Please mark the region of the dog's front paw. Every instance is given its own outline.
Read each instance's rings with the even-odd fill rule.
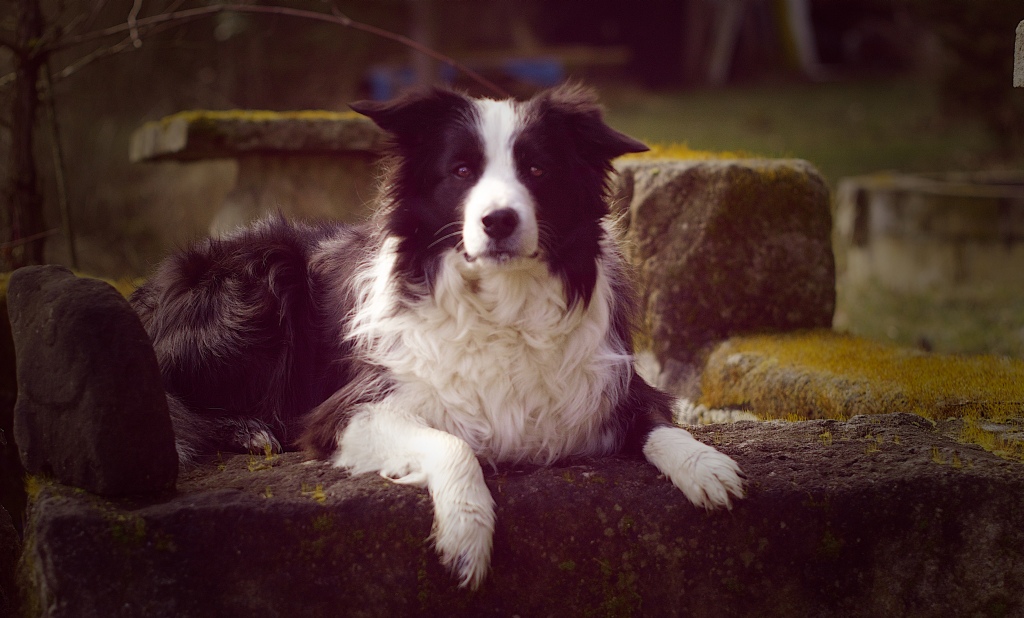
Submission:
[[[738,465],[729,457],[713,448],[698,441],[686,430],[676,427],[660,427],[650,433],[643,449],[646,459],[672,481],[694,505],[708,509],[724,507],[731,508],[731,497],[742,498],[744,494],[743,485],[745,477]]]
[[[437,479],[437,483],[431,483],[431,492],[434,504],[434,520],[432,538],[441,561],[459,580],[461,587],[478,588],[485,578],[489,568],[495,517],[494,503],[477,462],[473,459],[472,464],[477,469],[455,478]]]
[[[254,454],[264,454],[269,455],[283,452],[282,446],[268,425],[256,419],[240,419],[237,424],[234,438],[236,443],[241,447],[242,451]]]

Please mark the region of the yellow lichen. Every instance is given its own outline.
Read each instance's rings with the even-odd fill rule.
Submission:
[[[24,482],[24,487],[27,497],[30,502],[35,500],[41,492],[46,482],[36,475],[26,475]]]
[[[700,404],[714,408],[745,407],[761,418],[795,420],[827,418],[845,420],[856,414],[913,413],[931,420],[962,419],[959,441],[974,444],[1005,458],[1024,461],[1024,441],[1019,438],[1024,428],[1024,361],[1005,357],[932,354],[827,331],[816,331],[793,334],[736,337],[712,351],[702,378]],[[881,442],[867,445],[869,452],[876,452]],[[946,456],[938,452],[934,457],[945,462]],[[892,442],[900,444],[898,435]]]
[[[931,419],[980,417],[998,420],[1020,416],[1024,410],[1024,361],[1004,357],[931,354],[826,331],[812,331],[797,334],[742,337],[732,339],[713,354],[726,354],[725,369],[704,372],[701,403],[710,407],[721,407],[745,402],[753,405],[755,414],[777,418],[807,417],[808,409],[819,417],[844,419],[855,413],[913,412]],[[765,377],[784,375],[788,372],[793,383],[778,385]],[[753,367],[742,376],[728,367],[741,363]],[[769,398],[778,402],[777,406],[757,406]]]
[[[958,437],[959,441],[977,445],[988,451],[1005,458],[1024,462],[1024,440],[1007,438],[1006,433],[993,426],[991,421],[977,417],[965,418]]]
[[[326,500],[326,494],[322,484],[318,483],[312,487],[305,483],[301,484],[300,492],[302,496],[311,498],[320,504],[324,504]]]
[[[667,159],[700,160],[742,159],[759,158],[755,155],[744,151],[728,152],[718,152],[695,150],[691,149],[685,144],[674,143],[670,144],[654,143],[648,144],[649,150],[641,153],[631,153],[621,158],[630,159]]]
[[[76,271],[74,274],[79,277],[97,279],[106,282],[116,289],[122,296],[129,297],[145,280],[140,278],[121,277],[117,279],[113,279],[96,276]],[[6,298],[11,272],[0,273],[0,298]]]
[[[180,120],[190,123],[206,121],[219,121],[232,120],[244,122],[271,122],[284,120],[329,121],[337,121],[363,118],[363,116],[353,111],[338,112],[322,110],[283,111],[255,110],[234,110],[192,110],[184,111],[164,117],[158,122],[165,127],[176,121]]]

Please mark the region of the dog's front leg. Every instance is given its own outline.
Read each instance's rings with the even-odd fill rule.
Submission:
[[[630,384],[627,400],[632,420],[627,443],[640,450],[645,458],[670,480],[694,505],[710,509],[723,507],[731,508],[732,498],[743,498],[745,476],[734,460],[714,448],[695,439],[691,433],[671,423],[674,398],[652,387],[635,374]]]
[[[495,519],[494,502],[484,480],[481,467],[469,445],[461,439],[449,433],[427,427],[418,419],[395,409],[386,401],[370,405],[355,415],[340,435],[333,462],[337,466],[347,468],[354,474],[377,472],[395,482],[427,487],[433,501],[434,515],[432,537],[442,563],[458,577],[462,587],[477,588],[485,578],[489,565]]]

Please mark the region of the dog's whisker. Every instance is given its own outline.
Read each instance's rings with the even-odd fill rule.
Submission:
[[[445,235],[438,238],[428,245],[426,249],[430,249],[439,244],[449,239],[454,237],[461,236],[461,231],[457,231]]]

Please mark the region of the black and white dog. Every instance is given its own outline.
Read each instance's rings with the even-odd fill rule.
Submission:
[[[488,570],[495,512],[479,461],[547,464],[568,456],[628,453],[647,458],[699,507],[726,507],[743,493],[743,474],[732,460],[671,423],[673,399],[649,385],[635,373],[631,333],[637,307],[627,267],[618,248],[607,201],[610,161],[621,154],[646,150],[645,145],[607,127],[592,92],[572,85],[547,91],[526,102],[474,99],[443,89],[421,91],[386,103],[365,102],[352,105],[393,137],[377,215],[365,225],[297,225],[275,218],[223,239],[211,239],[168,259],[131,299],[154,343],[166,384],[181,458],[186,463],[218,452],[298,445],[354,473],[376,472],[397,482],[427,487],[434,504],[434,540],[442,561],[467,586],[478,587]]]

